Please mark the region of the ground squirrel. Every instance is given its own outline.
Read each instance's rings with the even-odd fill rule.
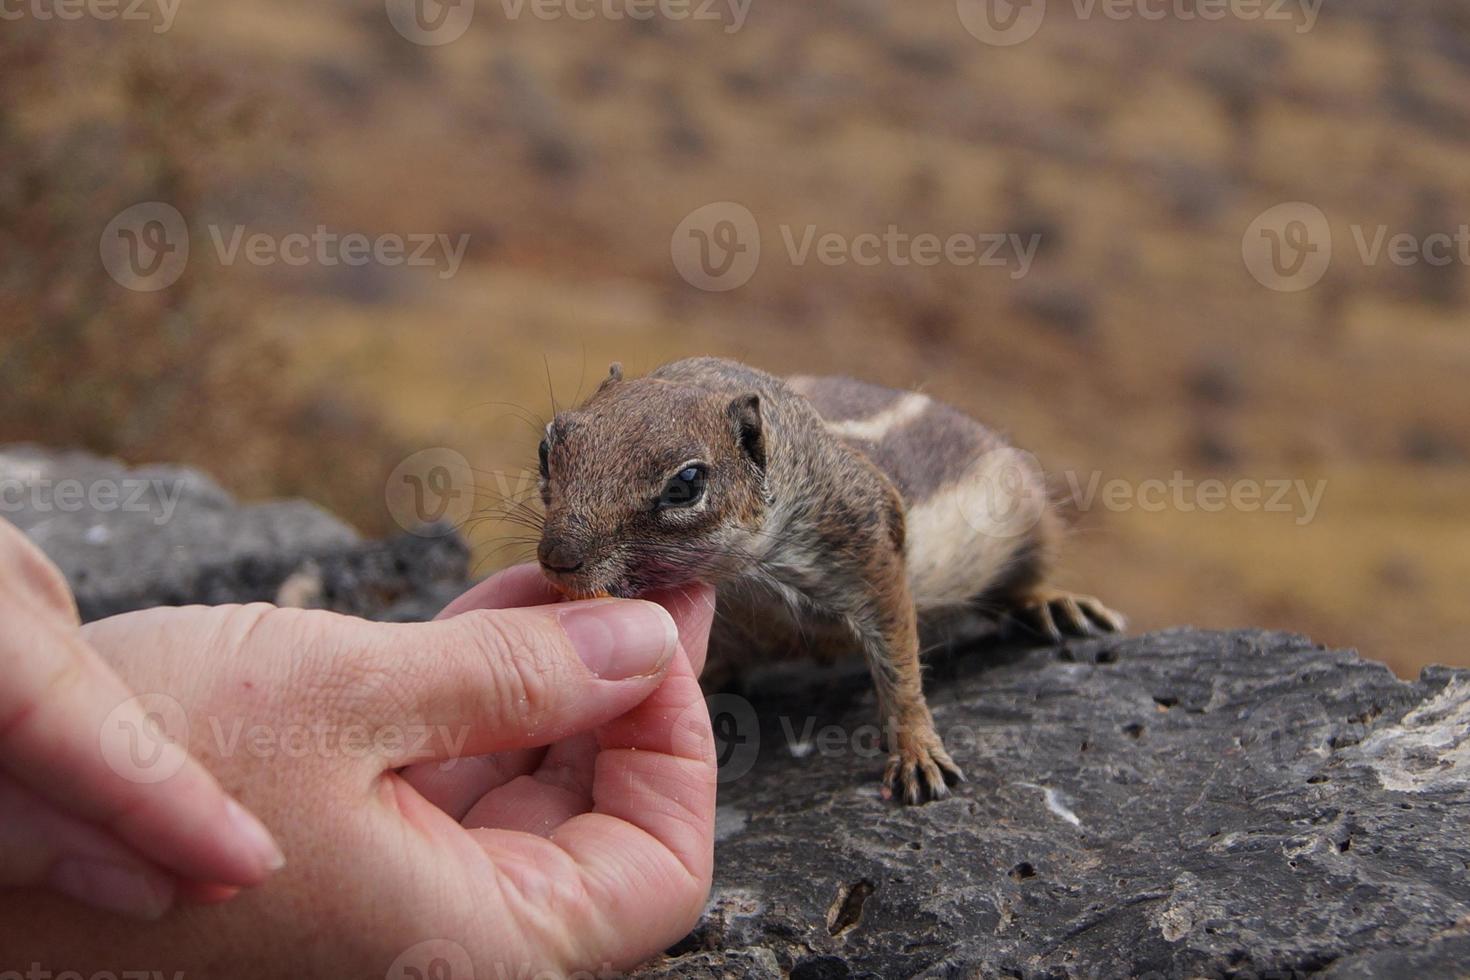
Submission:
[[[726,359],[696,358],[665,365],[643,378],[624,380],[618,364],[582,407],[555,415],[540,446],[540,492],[545,509],[537,557],[551,582],[570,596],[629,596],[695,580],[716,586],[718,612],[704,681],[761,658],[814,654],[823,659],[861,650],[872,675],[889,756],[883,785],[909,804],[948,795],[947,782],[963,778],[935,729],[921,686],[918,625],[967,608],[1022,617],[1052,637],[1120,631],[1123,620],[1097,600],[1049,588],[1046,577],[1060,526],[1031,458],[962,413],[924,396],[835,377],[779,378]]]

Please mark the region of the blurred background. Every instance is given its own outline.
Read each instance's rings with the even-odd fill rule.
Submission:
[[[199,465],[244,498],[304,494],[373,534],[396,530],[383,490],[390,472],[412,453],[441,446],[464,455],[481,479],[479,500],[516,489],[551,409],[587,392],[616,359],[632,374],[691,353],[725,354],[780,373],[842,373],[930,392],[1008,433],[1053,472],[1073,528],[1061,581],[1129,613],[1136,627],[1258,625],[1304,631],[1323,643],[1354,646],[1409,676],[1427,662],[1470,662],[1470,323],[1470,3],[1446,0],[1185,0],[907,3],[739,0],[390,0],[380,3],[193,0],[89,0],[68,20],[51,0],[24,0],[0,23],[0,438]],[[1261,488],[1258,504],[1213,502],[1187,487],[1158,508],[1138,491],[1148,480]],[[523,556],[493,520],[467,524],[482,572]],[[423,249],[420,261],[345,261],[346,234]],[[919,235],[976,240],[976,253],[918,262]],[[159,261],[120,275],[119,247]],[[859,244],[892,228],[910,244]]]

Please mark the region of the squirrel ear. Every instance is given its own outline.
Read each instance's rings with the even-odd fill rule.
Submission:
[[[764,470],[766,465],[766,452],[759,394],[747,393],[736,398],[729,404],[727,411],[734,424],[737,438],[742,450],[758,468]]]
[[[623,380],[622,370],[622,366],[620,362],[612,362],[610,366],[608,375],[600,384],[598,388],[599,392],[612,384]]]

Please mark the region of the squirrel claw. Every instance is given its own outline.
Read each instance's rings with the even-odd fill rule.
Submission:
[[[1043,634],[1053,643],[1060,643],[1066,636],[1091,637],[1123,632],[1126,628],[1126,620],[1122,615],[1112,610],[1095,597],[1061,591],[1047,590],[1039,593],[1027,600],[1017,611],[1017,618]]]
[[[937,736],[933,736],[932,744],[914,743],[901,748],[890,755],[883,779],[884,798],[896,797],[908,805],[917,805],[927,801],[942,800],[950,795],[949,784],[965,781],[964,774],[939,742]]]

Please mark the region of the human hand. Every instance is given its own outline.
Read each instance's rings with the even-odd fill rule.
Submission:
[[[163,915],[180,889],[195,899],[229,898],[239,886],[257,885],[282,864],[282,855],[266,829],[218,786],[214,778],[180,746],[162,745],[167,764],[177,770],[165,786],[138,779],[127,752],[109,752],[108,747],[148,729],[150,719],[124,683],[83,639],[74,602],[61,573],[17,528],[0,519],[0,888],[44,886],[94,907],[148,919]]]
[[[427,976],[431,960],[459,967],[451,975],[507,976],[635,964],[680,938],[697,919],[710,884],[716,770],[707,715],[689,659],[703,659],[713,602],[706,590],[649,601],[603,600],[524,609],[473,610],[430,624],[376,624],[323,612],[257,606],[149,610],[91,624],[86,636],[135,688],[175,698],[188,718],[187,739],[198,757],[275,829],[291,861],[280,874],[226,906],[180,908],[161,922],[140,927],[84,919],[55,900],[0,901],[0,946],[24,959],[84,972],[135,964],[212,976]],[[540,601],[523,569],[476,588],[468,605]],[[483,782],[487,766],[468,757],[510,758],[549,745],[527,779]],[[417,790],[423,767],[401,776],[403,767],[452,759],[443,782]],[[462,794],[476,779],[489,788],[448,804],[438,791],[448,785]],[[309,749],[283,759],[292,732],[310,731]]]
[[[586,775],[576,763],[594,749],[594,733],[584,732],[553,745],[514,750],[457,760],[453,767],[429,762],[405,768],[401,775],[433,804],[469,826],[514,828],[543,835],[563,822],[569,809],[582,806],[585,801],[585,780],[567,778]],[[440,621],[475,609],[501,609],[554,604],[565,600],[535,565],[515,566],[480,583],[456,599],[435,618]],[[707,650],[707,633],[713,613],[714,594],[704,590],[682,594],[677,608],[689,608],[695,621],[680,627],[684,635],[695,625],[701,632],[696,642],[684,644],[693,676],[698,678],[703,669]],[[695,601],[705,604],[697,608],[687,605]]]

